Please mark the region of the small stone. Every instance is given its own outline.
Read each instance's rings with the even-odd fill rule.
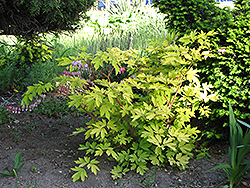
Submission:
[[[19,123],[19,120],[15,120],[14,122],[15,124]]]

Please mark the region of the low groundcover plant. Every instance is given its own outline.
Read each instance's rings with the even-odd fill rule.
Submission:
[[[148,169],[147,164],[162,166],[168,164],[183,169],[188,168],[187,164],[192,156],[193,144],[196,140],[200,131],[190,125],[190,118],[195,116],[197,109],[203,116],[208,116],[210,109],[203,103],[212,100],[217,100],[217,95],[211,92],[212,86],[205,83],[201,84],[198,78],[197,71],[192,67],[206,55],[202,52],[209,50],[209,37],[215,34],[211,32],[206,34],[202,32],[186,35],[178,41],[184,45],[175,45],[175,39],[170,37],[163,42],[153,41],[151,45],[145,52],[146,56],[139,56],[137,50],[131,49],[123,51],[117,48],[108,49],[105,53],[100,51],[94,56],[83,51],[76,57],[63,58],[59,59],[59,66],[67,66],[70,72],[81,71],[77,74],[65,74],[54,79],[60,92],[70,99],[69,107],[74,106],[80,111],[86,112],[92,119],[83,127],[77,128],[73,135],[83,133],[85,137],[85,143],[80,145],[79,150],[86,151],[85,156],[76,161],[77,166],[71,169],[76,172],[73,176],[73,181],[80,179],[84,181],[87,176],[86,169],[90,169],[95,175],[100,170],[97,165],[99,162],[97,157],[106,154],[118,163],[111,171],[112,177],[116,179],[121,177],[129,171],[134,169],[137,173],[144,174]],[[23,98],[23,103],[27,106],[30,100],[46,92],[56,88],[51,84],[45,84],[41,83],[29,87]],[[84,72],[88,71],[90,75],[95,73],[101,75],[90,84],[89,80],[81,78]],[[111,77],[112,74],[119,75],[127,75],[117,82],[116,77]],[[188,48],[189,43],[196,44],[197,48]],[[84,64],[88,65],[83,69]],[[78,61],[77,67],[74,65]]]
[[[6,170],[3,172],[4,171],[0,171],[0,175],[1,174],[9,176],[14,176],[16,177],[16,181],[15,188],[17,188],[18,180],[17,173],[18,175],[18,173],[21,169],[25,163],[22,163],[21,165],[22,157],[22,156],[21,152],[18,152],[15,157],[15,163],[14,168],[9,171]]]

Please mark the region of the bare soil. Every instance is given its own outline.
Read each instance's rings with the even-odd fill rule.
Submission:
[[[151,166],[148,172],[142,176],[131,171],[121,179],[115,180],[111,179],[110,171],[115,163],[108,160],[105,156],[100,159],[99,167],[101,170],[96,176],[89,171],[88,178],[83,182],[73,182],[71,177],[74,173],[70,168],[75,166],[74,160],[84,156],[84,152],[77,150],[79,144],[84,143],[84,139],[83,135],[69,136],[78,127],[82,126],[87,117],[78,117],[73,114],[61,115],[50,117],[46,115],[42,115],[32,112],[22,112],[19,114],[12,114],[16,118],[10,122],[0,125],[0,171],[11,170],[14,166],[14,158],[17,153],[21,151],[25,164],[18,174],[18,188],[25,188],[37,184],[38,188],[92,188],[102,187],[109,188],[117,187],[136,188],[145,187],[182,188],[195,188],[204,187],[208,188],[213,187],[217,188],[229,183],[223,170],[209,170],[219,164],[228,163],[227,145],[220,143],[211,146],[208,152],[211,156],[210,158],[196,159],[190,160],[189,168],[182,171],[177,168],[169,166],[163,168]],[[15,188],[15,177],[0,175],[0,188]],[[238,188],[249,187],[250,181],[250,176],[245,176],[241,184],[237,186]],[[0,97],[0,105],[4,102],[5,97]],[[15,102],[8,101],[9,104],[15,105]]]

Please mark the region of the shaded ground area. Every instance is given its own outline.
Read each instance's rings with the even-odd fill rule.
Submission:
[[[58,115],[50,117],[32,112],[22,112],[19,114],[14,114],[15,119],[8,123],[0,125],[0,170],[3,171],[12,169],[14,165],[14,158],[17,153],[21,151],[25,164],[18,174],[18,187],[22,188],[37,183],[37,188],[42,188],[46,187],[51,188],[75,188],[79,187],[84,188],[92,188],[103,187],[107,188],[118,187],[139,187],[158,187],[171,188],[178,187],[182,188],[215,187],[219,187],[229,183],[223,170],[208,170],[220,164],[229,162],[227,153],[228,145],[218,143],[210,148],[208,152],[212,157],[208,158],[198,159],[190,161],[189,168],[183,171],[172,167],[161,168],[152,166],[146,174],[142,176],[131,171],[121,179],[113,180],[110,175],[110,171],[115,163],[109,161],[104,157],[100,159],[100,164],[98,165],[101,170],[97,176],[89,172],[89,177],[83,182],[80,181],[73,183],[72,179],[73,171],[69,169],[75,166],[74,160],[84,156],[84,152],[77,150],[79,144],[84,143],[83,135],[70,136],[77,126],[79,128],[87,117],[78,117],[73,114],[67,115]],[[15,177],[0,175],[0,188],[15,188]],[[243,181],[246,185],[249,184],[250,177],[247,175]],[[242,184],[236,187],[247,187]]]

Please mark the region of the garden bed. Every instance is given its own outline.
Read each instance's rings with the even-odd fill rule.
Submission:
[[[106,157],[102,157],[98,166],[101,170],[96,176],[90,172],[88,173],[89,177],[83,182],[78,181],[73,183],[71,176],[75,173],[69,169],[75,166],[74,160],[84,156],[84,152],[77,150],[79,143],[84,143],[83,135],[69,136],[73,131],[89,118],[87,117],[78,117],[73,114],[61,115],[56,113],[51,117],[28,111],[12,115],[16,118],[8,123],[1,125],[0,134],[0,171],[11,170],[14,166],[14,160],[15,156],[18,152],[22,152],[23,161],[25,164],[18,174],[18,187],[26,187],[37,183],[37,187],[48,187],[52,188],[61,187],[69,188],[84,187],[104,187],[108,188],[115,187],[192,187],[219,187],[228,183],[226,175],[223,170],[208,170],[220,164],[228,162],[228,145],[224,143],[219,143],[211,146],[208,152],[211,156],[210,158],[196,159],[191,160],[188,169],[182,171],[177,168],[168,166],[163,168],[152,166],[148,172],[142,176],[134,172],[130,172],[121,179],[114,180],[111,178],[110,171],[115,163],[110,161]],[[7,188],[13,188],[15,185],[15,177],[0,175],[0,187]],[[246,186],[250,181],[250,176],[246,176],[243,182]],[[242,184],[237,187],[247,187]],[[15,104],[15,99],[11,102]]]

